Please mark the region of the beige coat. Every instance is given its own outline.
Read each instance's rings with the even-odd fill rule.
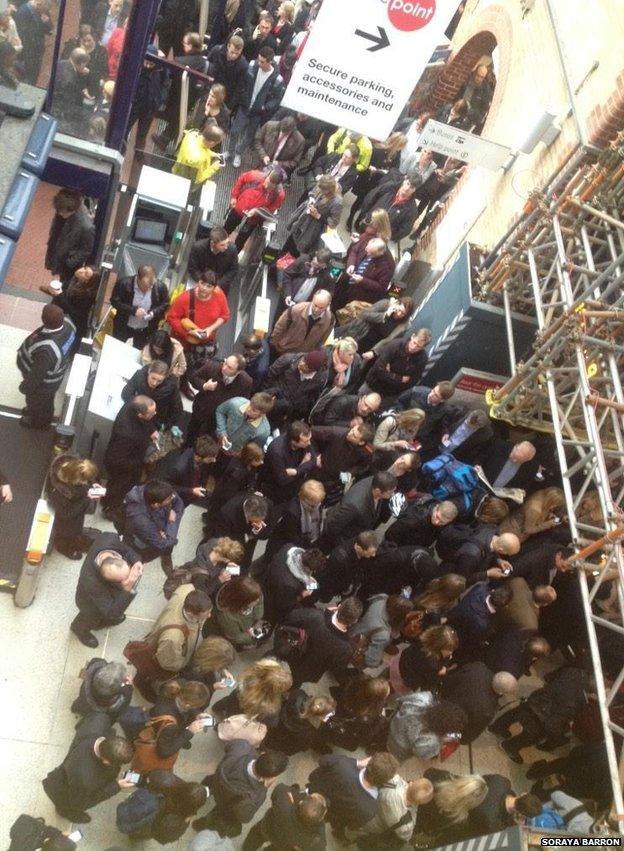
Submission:
[[[174,624],[187,626],[189,633],[187,638],[182,630],[172,629],[166,630],[159,639],[155,655],[158,662],[163,669],[175,673],[183,669],[190,661],[201,638],[202,623],[192,624],[185,619],[183,612],[184,601],[189,593],[195,590],[193,584],[186,584],[181,586],[175,591],[170,600],[159,616],[148,638],[153,635],[162,627]]]
[[[323,316],[308,329],[308,312],[310,308],[310,302],[304,302],[286,309],[278,319],[270,339],[272,346],[281,354],[292,352],[309,352],[321,347],[328,337],[334,325],[335,319],[329,307]]]

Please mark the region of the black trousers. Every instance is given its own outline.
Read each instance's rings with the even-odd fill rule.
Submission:
[[[249,238],[258,225],[248,218],[242,225],[243,217],[231,208],[224,222],[224,229],[230,234],[239,226],[239,229],[235,241],[235,245],[240,252]]]
[[[125,342],[131,338],[132,340],[133,347],[141,350],[147,344],[153,333],[153,332],[149,327],[142,329],[136,329],[126,326],[117,331],[114,335],[116,339]]]
[[[141,464],[136,467],[128,468],[106,467],[108,477],[106,486],[108,491],[102,501],[103,507],[108,510],[113,510],[117,509],[122,505],[124,497],[132,487],[140,481],[142,465],[142,458]]]
[[[72,623],[72,626],[76,632],[82,633],[104,628],[111,625],[109,621],[99,617],[79,611]]]
[[[50,390],[43,386],[34,393],[24,393],[26,404],[23,415],[31,420],[34,425],[44,428],[51,424],[54,414],[54,401],[56,390]]]
[[[546,733],[541,722],[525,704],[520,705],[506,712],[491,725],[490,729],[494,732],[501,735],[508,732],[511,725],[519,722],[522,726],[522,732],[505,740],[506,747],[517,754],[522,748],[537,744],[546,737]]]

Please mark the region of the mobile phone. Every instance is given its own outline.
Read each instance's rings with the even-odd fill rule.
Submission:
[[[458,732],[452,732],[447,734],[447,738],[452,740],[455,741],[460,741],[462,737],[462,734]]]
[[[236,679],[233,677],[223,677],[221,681],[224,686],[228,688],[233,688],[236,684]]]
[[[232,443],[225,436],[222,442],[222,446],[225,451],[229,451],[231,449],[232,445]]]
[[[75,843],[80,841],[83,837],[82,831],[78,830],[74,830],[73,832],[69,834],[67,838]]]
[[[239,576],[241,571],[240,565],[232,564],[228,564],[225,569],[231,576]]]
[[[512,568],[510,567],[509,567],[502,569],[503,576],[509,576],[512,572]]]
[[[105,496],[107,492],[106,488],[102,486],[96,487],[95,486],[90,488],[88,492],[88,496],[92,498]]]
[[[213,716],[209,716],[202,719],[203,723],[203,728],[204,732],[211,728],[217,726],[217,721]]]
[[[265,629],[261,626],[255,626],[251,628],[251,633],[253,637],[259,639],[265,636]]]
[[[559,518],[558,516],[553,518],[553,522],[556,526],[557,525],[561,524],[562,520],[560,516]]]
[[[135,785],[139,783],[141,779],[141,774],[137,772],[127,771],[124,775],[124,779],[129,781]]]

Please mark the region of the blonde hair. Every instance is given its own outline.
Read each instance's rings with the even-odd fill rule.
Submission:
[[[283,0],[278,9],[278,16],[281,9],[283,13],[284,17],[288,22],[293,23],[294,19],[295,5],[291,0]]]
[[[404,149],[407,144],[407,137],[405,134],[398,132],[394,132],[388,137],[383,146],[390,155],[394,156]]]
[[[235,651],[233,646],[226,639],[219,637],[210,637],[203,640],[197,648],[193,657],[193,664],[202,674],[217,671],[233,663],[235,659]]]
[[[241,710],[250,717],[256,715],[262,716],[275,714],[281,709],[283,697],[292,687],[292,677],[288,669],[276,659],[266,658],[257,661],[244,669],[239,679],[240,685],[238,697]]]
[[[96,480],[98,473],[98,468],[91,460],[70,457],[60,463],[55,469],[55,473],[59,480],[68,485],[86,485],[90,484]]]
[[[397,413],[396,418],[397,423],[400,428],[416,433],[416,432],[425,419],[425,413],[422,409],[414,408]]]
[[[358,352],[358,343],[351,337],[345,337],[334,341],[333,348],[340,354],[344,352],[354,354]]]
[[[208,94],[213,96],[217,100],[219,105],[221,105],[224,103],[226,96],[226,89],[224,85],[216,83],[211,86]]]
[[[408,782],[406,793],[406,801],[409,806],[423,806],[429,803],[433,799],[434,793],[434,787],[431,781],[424,777],[422,778],[413,780]]]
[[[316,480],[310,479],[302,484],[298,494],[300,498],[307,499],[312,499],[322,501],[326,498],[326,491],[322,483]]]
[[[391,239],[392,234],[392,230],[388,214],[386,210],[380,208],[372,211],[371,216],[371,225],[376,231],[380,238],[387,242]]]
[[[196,681],[187,682],[183,681],[173,680],[162,685],[160,691],[160,696],[167,698],[176,700],[188,709],[200,709],[208,705],[211,696],[210,691],[204,683]]]
[[[336,706],[336,701],[332,697],[324,695],[318,696],[310,696],[306,702],[303,714],[304,718],[311,720],[325,717],[329,712],[335,712]]]
[[[244,556],[244,548],[242,544],[228,537],[218,538],[213,548],[213,552],[217,554],[225,563],[232,563],[240,565]]]
[[[433,798],[436,808],[445,819],[454,824],[460,823],[466,820],[471,810],[480,805],[487,795],[488,787],[483,777],[479,775],[467,775],[440,782],[435,785]]]

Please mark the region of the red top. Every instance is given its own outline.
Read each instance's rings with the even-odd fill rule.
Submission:
[[[108,57],[108,78],[116,81],[126,32],[123,27],[117,27],[112,33],[106,45],[106,49]]]
[[[226,323],[230,317],[230,312],[225,294],[217,285],[210,299],[203,301],[195,297],[194,323],[200,328],[205,328],[211,325],[221,317]],[[190,318],[190,294],[191,290],[187,290],[175,299],[167,315],[167,319],[171,327],[171,334],[185,346],[187,345],[187,331],[181,327],[181,320]],[[216,337],[216,331],[210,335],[209,340],[213,341]]]
[[[285,193],[282,187],[277,191],[273,188],[265,188],[264,183],[266,176],[262,171],[252,170],[241,175],[234,185],[231,196],[232,200],[236,200],[235,212],[242,216],[251,209],[263,207],[274,214],[285,201]]]

